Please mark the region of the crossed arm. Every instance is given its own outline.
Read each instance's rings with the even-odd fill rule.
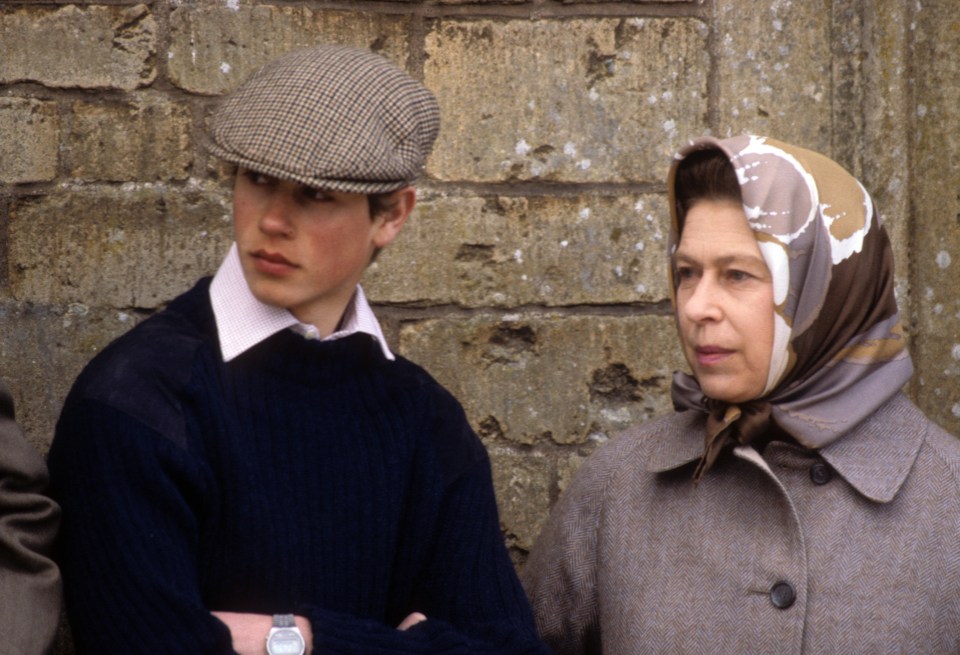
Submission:
[[[221,555],[202,562],[198,551],[205,525],[224,506],[216,491],[216,476],[197,458],[173,441],[161,437],[127,415],[92,401],[68,404],[49,460],[57,494],[64,504],[65,527],[63,556],[68,604],[79,652],[127,648],[140,652],[146,642],[154,653],[261,653],[273,619],[259,607],[261,614],[211,613],[209,608],[228,609],[256,606],[249,599],[227,608],[200,586],[224,578]],[[398,550],[400,576],[390,583],[406,587],[409,598],[397,625],[332,609],[292,592],[289,609],[300,615],[300,629],[315,652],[423,654],[433,652],[512,655],[548,652],[537,637],[530,612],[501,539],[487,460],[478,460],[444,488],[442,497],[422,500],[436,509],[424,515],[415,500],[405,521],[407,537],[419,546]],[[428,541],[415,539],[429,533]]]
[[[233,641],[233,649],[240,655],[262,655],[264,651],[264,644],[268,633],[272,625],[272,617],[267,615],[247,613],[225,612],[215,611],[211,613],[226,625],[230,630]],[[309,655],[313,649],[313,638],[312,631],[308,618],[301,616],[295,616],[296,624],[304,638],[306,644],[305,653]],[[424,615],[415,611],[406,617],[397,629],[403,631],[427,619]]]

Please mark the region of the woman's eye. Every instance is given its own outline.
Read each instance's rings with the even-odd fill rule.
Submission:
[[[675,273],[676,279],[681,281],[690,279],[694,276],[694,272],[692,268],[688,267],[678,267]]]
[[[735,282],[746,281],[752,277],[749,273],[739,270],[729,270],[727,274],[728,279]]]

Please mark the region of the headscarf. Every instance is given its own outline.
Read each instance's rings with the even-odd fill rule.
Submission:
[[[740,186],[744,211],[772,278],[775,309],[773,345],[768,378],[760,397],[744,403],[728,403],[705,397],[694,376],[676,371],[671,391],[675,409],[707,412],[705,450],[694,476],[698,481],[728,444],[748,444],[772,430],[771,422],[806,448],[819,449],[837,440],[899,391],[913,373],[894,294],[893,256],[889,240],[865,188],[838,164],[818,153],[767,138],[747,135],[722,140],[706,137],[691,142],[676,155],[668,179],[672,221],[669,240],[670,264],[679,243],[681,227],[676,205],[675,181],[678,164],[693,151],[720,149],[734,166]],[[673,305],[676,313],[676,285],[670,266]]]

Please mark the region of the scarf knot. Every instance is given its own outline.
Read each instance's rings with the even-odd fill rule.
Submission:
[[[706,403],[708,412],[707,425],[705,436],[705,449],[694,473],[694,481],[698,482],[713,465],[720,454],[728,445],[747,445],[760,442],[770,425],[771,407],[769,402],[762,400],[754,400],[739,404],[726,403],[707,398]]]

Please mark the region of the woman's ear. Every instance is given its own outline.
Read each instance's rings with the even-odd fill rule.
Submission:
[[[396,238],[416,204],[416,192],[413,186],[408,186],[393,192],[386,203],[387,207],[373,219],[377,225],[373,241],[377,249],[383,248]]]

